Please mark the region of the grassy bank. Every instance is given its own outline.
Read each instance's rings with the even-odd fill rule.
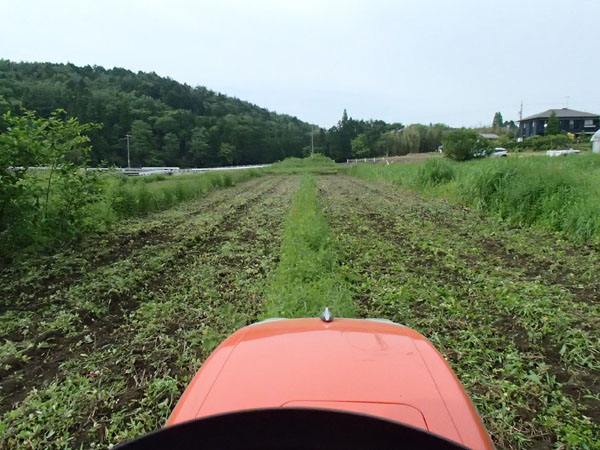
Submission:
[[[597,241],[600,230],[600,204],[597,200],[600,193],[600,158],[592,153],[564,158],[527,158],[489,159],[458,163],[439,158],[432,159],[422,164],[379,166],[357,165],[351,169],[350,174],[368,179],[378,179],[419,190],[427,194],[444,197],[496,215],[512,225],[537,227],[547,231],[558,232],[577,242]]]
[[[280,261],[275,272],[271,274],[263,317],[285,317],[290,318],[319,316],[325,306],[329,306],[333,313],[339,317],[356,317],[356,310],[348,285],[341,272],[337,256],[336,246],[328,224],[323,216],[318,200],[317,190],[314,178],[309,175],[304,175],[288,216],[280,254]]]

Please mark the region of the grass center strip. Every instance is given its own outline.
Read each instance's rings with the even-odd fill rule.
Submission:
[[[357,309],[354,303],[349,284],[341,273],[335,241],[319,204],[316,184],[313,175],[304,175],[289,213],[283,237],[280,261],[275,271],[270,278],[266,294],[267,299],[263,314],[263,318],[276,317],[296,318],[318,316],[326,305],[336,317],[357,317]]]

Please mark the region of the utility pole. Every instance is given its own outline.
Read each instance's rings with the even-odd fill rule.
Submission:
[[[127,133],[125,137],[127,142],[127,160],[128,168],[130,168],[131,167],[130,162],[130,137],[131,137],[129,133]]]
[[[523,101],[521,100],[519,115],[519,126],[517,129],[517,134],[522,128],[522,121],[523,105]]]
[[[313,157],[314,153],[314,126],[312,126],[311,129],[311,157]]]

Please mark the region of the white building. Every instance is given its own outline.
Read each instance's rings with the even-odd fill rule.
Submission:
[[[600,153],[600,130],[599,130],[592,136],[591,140],[592,144],[592,151],[595,153]]]

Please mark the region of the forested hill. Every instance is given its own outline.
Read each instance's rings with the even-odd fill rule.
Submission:
[[[97,122],[103,125],[101,129],[89,133],[92,140],[92,164],[126,165],[126,144],[124,138],[128,132],[131,136],[131,166],[166,166],[197,167],[271,162],[290,156],[301,156],[303,148],[310,144],[311,125],[288,115],[277,114],[244,101],[214,92],[204,87],[192,87],[152,73],[134,72],[120,68],[106,69],[99,66],[78,67],[72,64],[36,63],[17,63],[0,59],[0,113],[10,109],[19,115],[21,108],[35,111],[41,116],[47,117],[59,107],[82,122]]]

